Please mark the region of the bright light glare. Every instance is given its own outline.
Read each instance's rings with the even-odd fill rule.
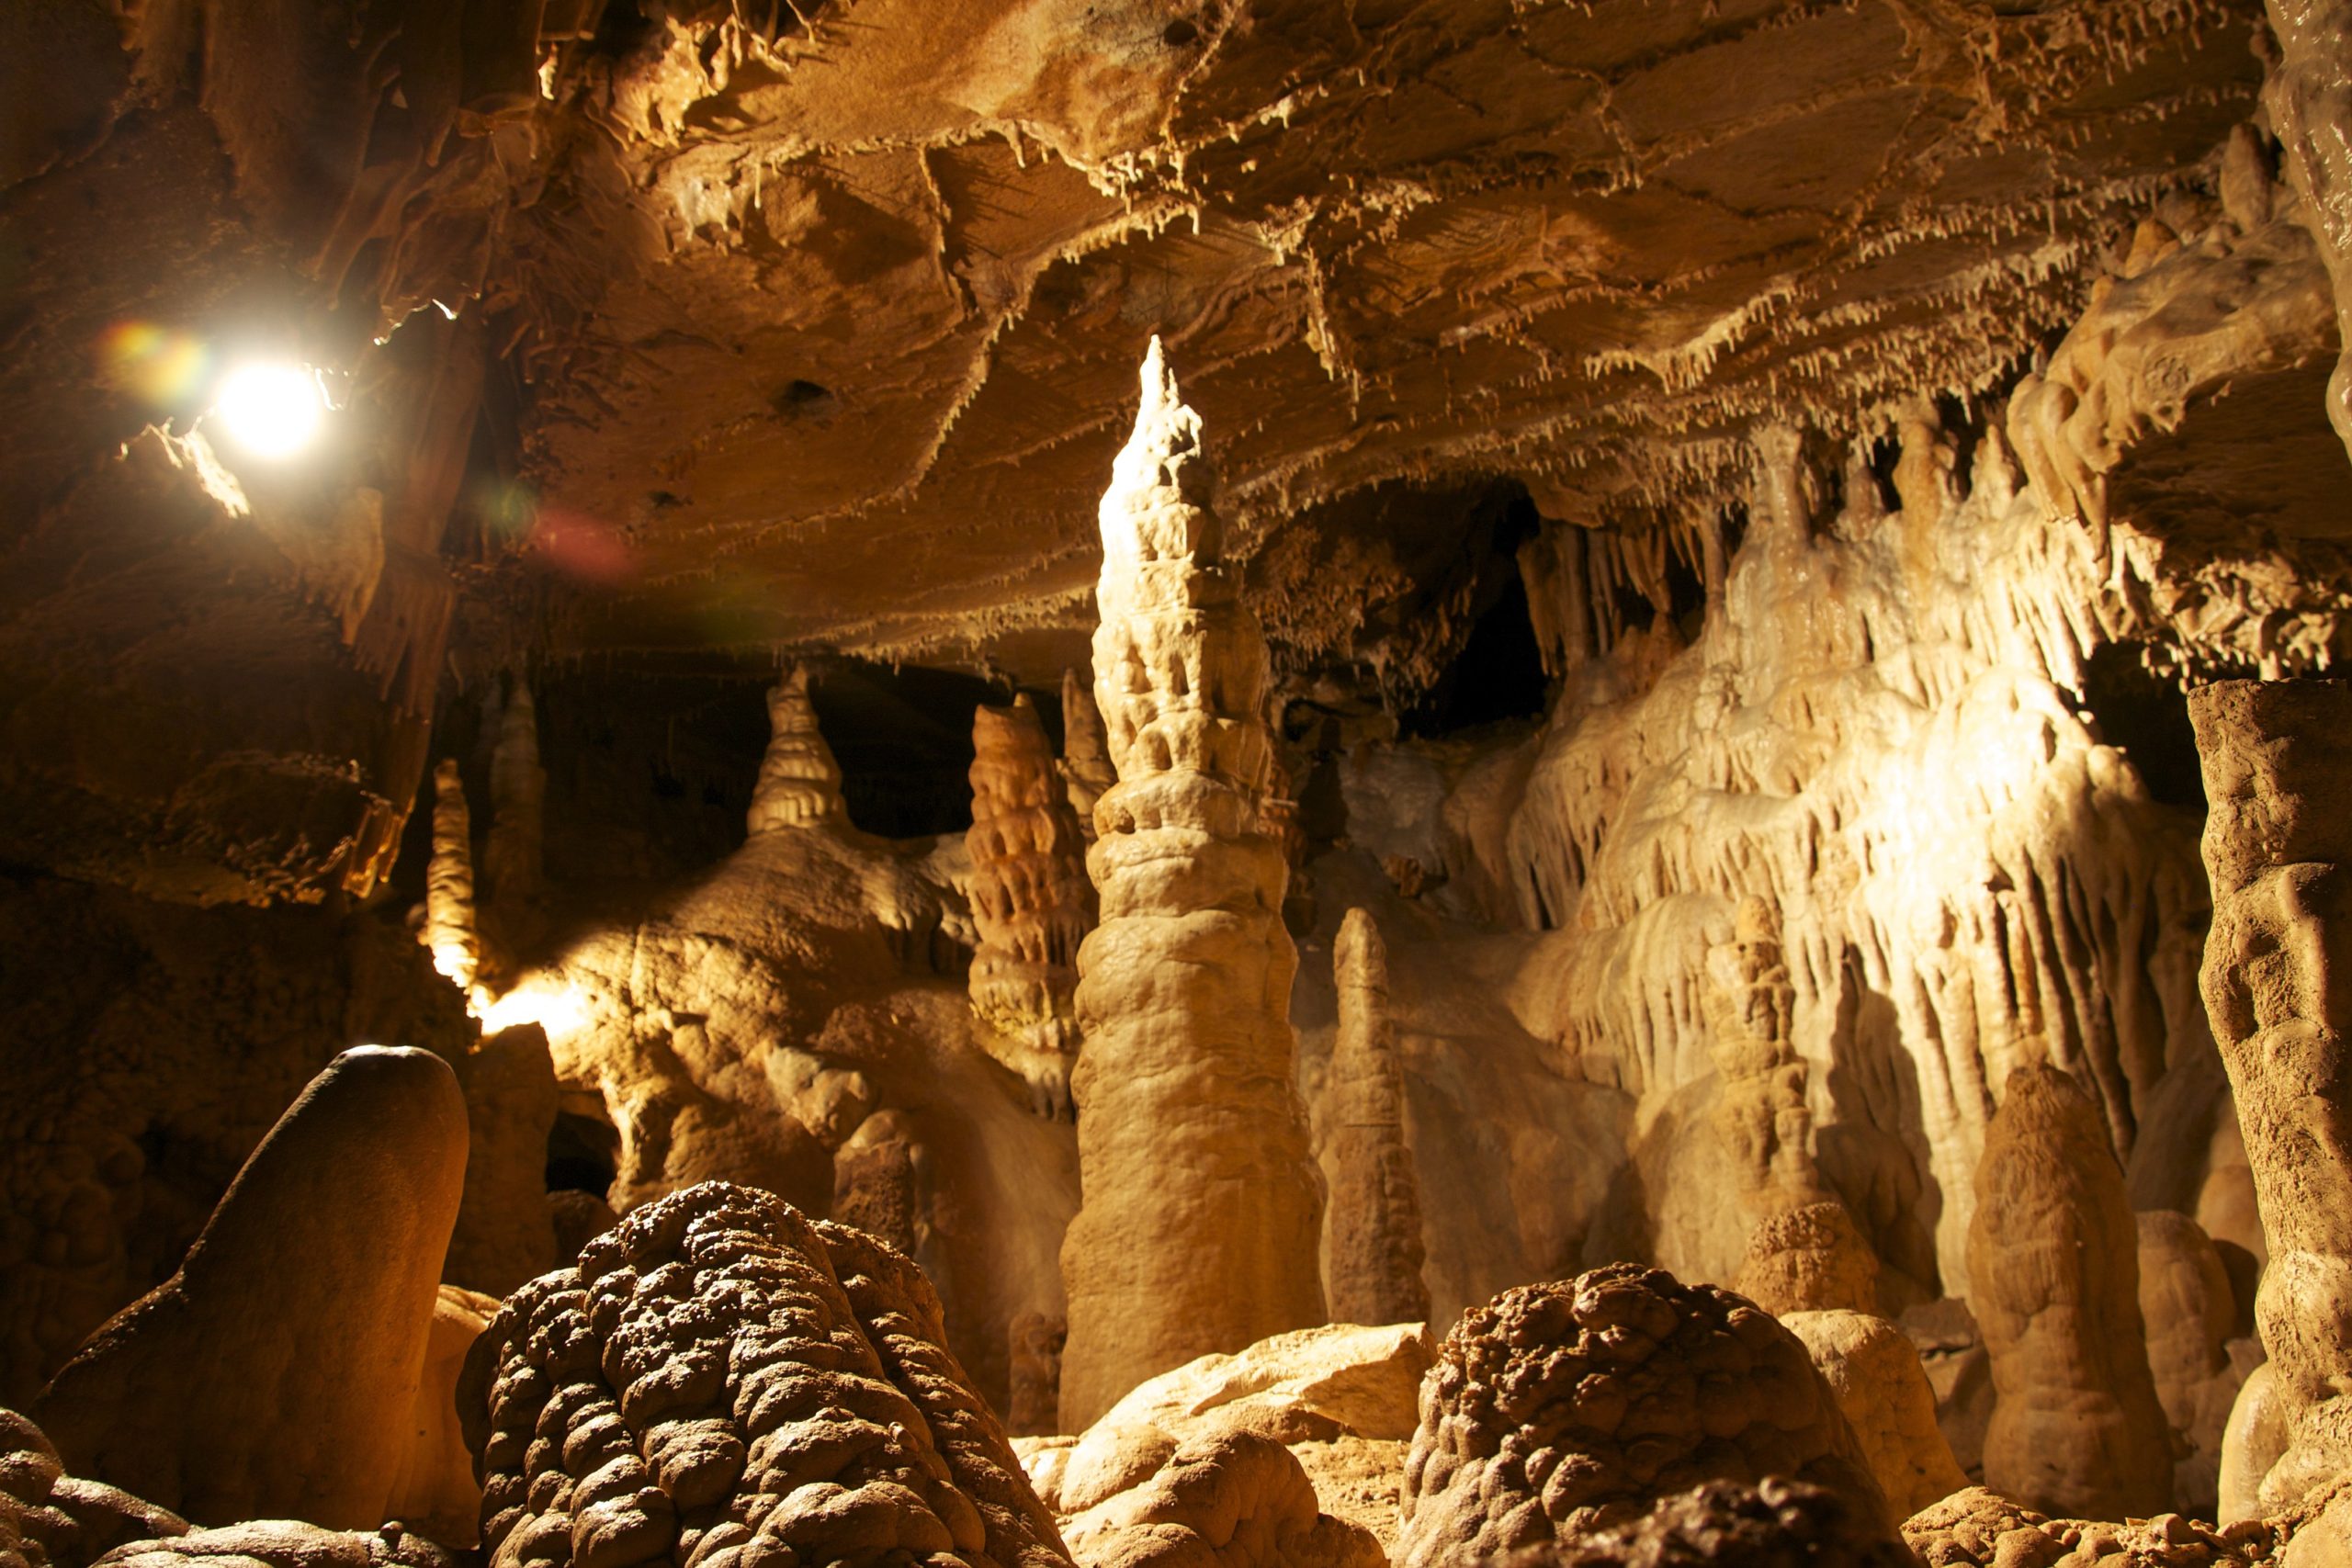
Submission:
[[[281,459],[294,455],[313,441],[324,421],[326,403],[316,372],[292,364],[246,364],[231,370],[220,384],[214,409],[230,437],[239,448],[264,458]]]

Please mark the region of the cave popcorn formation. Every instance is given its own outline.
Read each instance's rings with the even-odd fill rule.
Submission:
[[[2352,364],[2352,9],[2330,0],[1282,5],[1273,0],[377,5],[348,11],[191,5],[18,7],[0,50],[0,1568],[1312,1568],[1826,1560],[1893,1568],[2324,1568],[2352,1552],[2352,1320],[2342,1004]]]

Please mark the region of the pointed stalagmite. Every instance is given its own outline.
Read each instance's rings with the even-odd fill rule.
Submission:
[[[1737,907],[1733,940],[1710,949],[1702,1006],[1709,1029],[1719,1089],[1710,1120],[1732,1160],[1738,1201],[1747,1208],[1752,1223],[1828,1198],[1815,1168],[1811,1147],[1812,1122],[1806,1100],[1806,1064],[1791,1044],[1794,990],[1782,951],[1780,917],[1768,901],[1750,896]]]
[[[480,967],[481,951],[476,923],[475,881],[472,865],[469,814],[457,761],[447,758],[435,769],[431,852],[426,873],[425,922],[420,938],[431,953],[435,969],[463,990],[471,987]]]
[[[2352,1360],[2352,1054],[2346,1040],[2352,1015],[2352,914],[2345,868],[2352,863],[2352,683],[2335,681],[2236,682],[2193,690],[2188,700],[2210,805],[2202,848],[2214,901],[2200,987],[2229,1077],[2257,1194],[2268,1258],[2256,1297],[2256,1325],[2269,1358],[2271,1389],[2285,1448],[2260,1483],[2259,1499],[2274,1508],[2289,1505],[2352,1465],[2352,1400],[2343,1393]]]
[[[1066,784],[1067,795],[1087,842],[1095,839],[1094,804],[1116,781],[1117,775],[1109,758],[1107,734],[1091,688],[1072,670],[1064,670],[1061,687],[1065,754],[1057,765]]]
[[[1424,1258],[1418,1180],[1404,1128],[1402,1083],[1388,1010],[1388,976],[1385,944],[1368,910],[1351,908],[1341,923],[1333,953],[1340,1022],[1331,1063],[1333,1187],[1328,1210],[1329,1306],[1335,1321],[1372,1325],[1427,1320],[1431,1303],[1420,1271]]]
[[[2168,1427],[2151,1375],[2138,1299],[2138,1232],[2102,1116],[2093,1100],[2064,1072],[2037,1064],[2012,1072],[1987,1132],[1976,1181],[1977,1206],[1968,1236],[1971,1301],[1991,1357],[1997,1398],[1983,1451],[1985,1483],[2004,1495],[2052,1514],[2106,1519],[2150,1516],[2166,1507],[2173,1479]]]
[[[797,666],[768,694],[772,735],[755,785],[747,820],[752,835],[785,828],[811,828],[838,822],[845,818],[841,770],[820,730],[809,695],[807,666]]]
[[[1272,739],[1262,718],[1270,669],[1262,635],[1225,565],[1198,416],[1183,405],[1155,340],[1141,370],[1142,407],[1099,511],[1104,554],[1093,655],[1096,692],[1120,781],[1096,803],[1098,834],[1088,865],[1102,899],[1102,922],[1080,948],[1077,1011],[1085,1040],[1074,1077],[1083,1202],[1061,1249],[1069,1307],[1060,1398],[1065,1430],[1080,1430],[1137,1382],[1208,1351],[1229,1351],[1324,1318],[1317,1260],[1321,1200],[1293,1078],[1295,1045],[1286,1010],[1296,955],[1280,916],[1286,874],[1281,848],[1261,823]]]
[[[540,895],[543,879],[543,817],[546,774],[540,764],[535,702],[528,682],[517,673],[501,716],[491,775],[492,815],[485,858],[490,897],[505,919],[533,905]]]
[[[1036,713],[1025,694],[1008,708],[979,706],[974,718],[973,823],[965,839],[972,863],[971,906],[980,939],[967,980],[974,1011],[989,1031],[984,1044],[1030,1082],[1041,1111],[1067,1111],[1069,1073],[1080,1042],[1073,1004],[1078,947],[1093,921],[1095,898],[1085,871],[1084,846]]]
[[[467,1153],[467,1119],[458,1078],[445,1061],[421,1050],[367,1047],[345,1052],[316,1077],[249,1157],[176,1273],[95,1332],[47,1388],[37,1414],[72,1469],[171,1508],[199,1525],[292,1517],[336,1529],[371,1529],[380,1522],[413,1447],[410,1410],[424,1369],[442,1259],[459,1205]]]

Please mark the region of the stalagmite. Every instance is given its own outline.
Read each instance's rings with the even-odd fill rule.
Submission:
[[[1091,688],[1072,670],[1063,671],[1061,691],[1065,753],[1057,765],[1066,784],[1067,797],[1078,819],[1083,838],[1091,844],[1097,835],[1093,808],[1098,798],[1117,782],[1117,774],[1110,760],[1106,730]]]
[[[206,1524],[291,1517],[337,1529],[371,1529],[381,1520],[412,1447],[411,1409],[426,1355],[441,1261],[458,1209],[466,1155],[466,1113],[457,1078],[446,1063],[424,1051],[368,1047],[343,1053],[307,1087],[244,1165],[176,1273],[100,1327],[50,1384],[36,1412],[70,1467]]]
[[[982,1043],[1029,1082],[1041,1111],[1067,1112],[1069,1073],[1080,1042],[1073,1003],[1078,947],[1093,922],[1095,897],[1085,869],[1084,845],[1036,713],[1024,694],[1009,708],[978,707],[974,717],[973,822],[965,838],[972,864],[971,906],[980,940],[967,978],[974,1013],[989,1028]]]
[[[1969,1483],[1937,1421],[1936,1398],[1910,1337],[1897,1325],[1868,1312],[1832,1310],[1784,1314],[1781,1321],[1802,1343],[1838,1404],[1896,1518],[1905,1518]]]
[[[548,1144],[559,1110],[559,1084],[544,1032],[537,1024],[521,1024],[486,1037],[456,1064],[466,1101],[469,1142],[463,1200],[441,1273],[451,1283],[499,1296],[557,1265],[555,1226],[546,1198]]]
[[[481,965],[481,946],[477,930],[469,813],[457,761],[448,758],[438,764],[435,773],[435,798],[432,822],[431,853],[426,871],[425,922],[420,938],[431,953],[435,969],[462,989],[470,989]]]
[[[814,828],[844,820],[841,770],[822,734],[808,693],[808,667],[797,666],[769,693],[767,702],[772,736],[758,775],[748,816],[748,830],[752,835],[784,828]]]
[[[1827,1197],[1813,1161],[1811,1117],[1805,1096],[1807,1067],[1792,1043],[1794,992],[1781,948],[1780,918],[1768,901],[1754,896],[1740,901],[1731,941],[1710,949],[1702,1005],[1709,1027],[1718,1084],[1710,1120],[1730,1159],[1736,1200],[1746,1207],[1752,1225],[1774,1214],[1820,1201]]]
[[[2267,1352],[2286,1447],[2259,1486],[2261,1501],[2274,1507],[2290,1504],[2352,1464],[2352,1401],[2342,1393],[2352,1360],[2352,1055],[2346,1046],[2352,1003],[2352,920],[2345,867],[2352,862],[2352,683],[2226,682],[2191,691],[2189,704],[2210,807],[2202,847],[2214,902],[2200,984],[2231,1084],[2256,1188],[2268,1258],[2256,1299],[2256,1325]]]
[[[1285,874],[1281,847],[1260,824],[1272,740],[1261,716],[1269,672],[1264,639],[1225,565],[1198,416],[1182,404],[1155,339],[1141,371],[1142,407],[1099,511],[1104,551],[1093,666],[1119,783],[1098,801],[1089,870],[1102,897],[1102,922],[1080,948],[1077,1013],[1086,1040],[1074,1076],[1083,1201],[1060,1254],[1069,1308],[1061,1393],[1064,1429],[1080,1429],[1142,1379],[1209,1351],[1229,1351],[1325,1316],[1317,1265],[1320,1198],[1293,1075],[1295,1043],[1286,1012],[1296,953],[1280,918]]]
[[[2010,1497],[2049,1512],[2099,1518],[2150,1515],[2165,1507],[2173,1479],[2168,1427],[2151,1377],[2137,1295],[2137,1231],[2099,1109],[2071,1077],[2038,1064],[2013,1071],[1987,1132],[1976,1183],[1977,1206],[1969,1235],[1970,1298],[1991,1355],[1997,1399],[1983,1454],[1985,1484]]]
[[[1424,1254],[1418,1181],[1405,1134],[1402,1083],[1389,1016],[1386,953],[1379,931],[1366,909],[1349,909],[1333,947],[1340,1026],[1331,1065],[1331,1150],[1335,1177],[1327,1213],[1329,1245],[1327,1288],[1335,1322],[1381,1324],[1422,1321],[1430,1315],[1430,1295],[1421,1275]]]
[[[2174,1507],[2207,1518],[2214,1516],[2223,1432],[2243,1376],[2233,1369],[2229,1348],[2236,1302],[2225,1268],[2213,1243],[2191,1217],[2170,1210],[2137,1213],[2140,1302],[2150,1365],[2159,1399],[2176,1438]]]
[[[536,708],[528,681],[517,673],[500,717],[498,738],[491,772],[492,816],[485,853],[489,899],[495,913],[500,939],[509,948],[527,938],[543,882],[543,819],[546,774],[540,764]]]

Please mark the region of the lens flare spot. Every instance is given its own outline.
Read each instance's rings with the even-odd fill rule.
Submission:
[[[97,345],[101,374],[107,386],[162,408],[186,402],[199,391],[211,371],[212,355],[203,340],[189,333],[144,321],[116,321],[102,333]]]

